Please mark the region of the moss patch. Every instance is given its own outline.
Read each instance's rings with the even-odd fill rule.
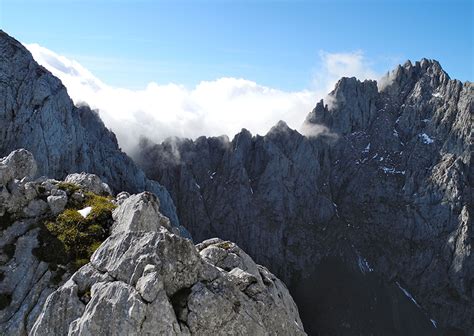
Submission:
[[[217,247],[227,250],[233,247],[234,246],[233,243],[229,242],[230,241],[227,241],[223,242],[216,244]]]
[[[71,207],[65,210],[55,218],[47,220],[41,224],[40,243],[40,247],[36,248],[34,252],[39,259],[50,263],[50,268],[54,267],[59,264],[65,265],[73,272],[88,262],[93,253],[110,234],[110,229],[112,222],[112,211],[116,207],[111,201],[111,197],[100,196],[86,191],[84,203]],[[77,210],[78,210],[86,207],[92,207],[91,211],[85,219]]]
[[[75,192],[80,190],[80,186],[73,183],[65,182],[59,182],[58,184],[58,188],[65,191],[68,195],[68,196],[74,193]]]

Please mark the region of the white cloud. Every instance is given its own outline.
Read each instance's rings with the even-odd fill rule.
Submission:
[[[342,77],[355,77],[361,80],[366,79],[375,79],[380,77],[374,70],[373,72],[370,62],[365,57],[362,51],[358,51],[345,53],[329,53],[321,50],[319,54],[321,61],[320,66],[316,71],[314,75],[314,82],[319,91],[327,93],[331,91],[338,80]]]
[[[159,85],[153,82],[141,90],[133,90],[107,85],[78,63],[36,44],[26,44],[28,48],[37,62],[44,66],[62,81],[75,103],[85,102],[93,108],[98,109],[105,124],[115,132],[123,149],[130,153],[137,144],[140,136],[145,136],[156,142],[170,136],[194,138],[202,135],[213,136],[225,134],[231,137],[243,128],[247,128],[254,134],[264,134],[280,120],[284,120],[292,128],[299,129],[308,113],[314,106],[317,100],[324,96],[341,76],[355,76],[359,78],[376,78],[375,74],[370,69],[361,52],[332,54],[321,52],[321,66],[316,75],[313,88],[296,92],[288,92],[260,85],[252,81],[235,78],[221,78],[211,81],[202,81],[192,89],[176,84]]]

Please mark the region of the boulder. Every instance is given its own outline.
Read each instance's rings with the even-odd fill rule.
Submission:
[[[5,185],[9,182],[15,179],[31,178],[35,175],[37,170],[37,166],[32,153],[24,149],[19,149],[12,152],[6,157],[0,160],[0,185]]]
[[[62,190],[58,189],[51,193],[51,195],[47,197],[47,202],[53,215],[57,215],[63,211],[66,205],[68,200],[66,192]]]
[[[100,178],[96,174],[82,173],[78,173],[70,174],[65,178],[65,182],[72,183],[82,187],[84,190],[92,192],[96,194],[103,195],[111,195],[112,193],[111,189],[107,184],[102,182]]]
[[[113,217],[115,221],[111,231],[114,233],[125,231],[158,231],[161,226],[171,229],[170,220],[159,212],[160,204],[158,199],[154,194],[147,192],[142,193],[130,196],[124,200],[124,194],[121,194],[119,207],[114,210]]]

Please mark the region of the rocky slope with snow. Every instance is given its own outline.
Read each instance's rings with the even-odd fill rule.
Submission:
[[[0,219],[0,333],[7,335],[132,335],[155,334],[180,335],[236,334],[245,335],[305,335],[297,308],[285,285],[264,267],[256,264],[247,254],[234,243],[216,238],[195,245],[181,234],[160,211],[160,204],[156,196],[148,192],[133,195],[123,192],[114,197],[110,196],[110,188],[95,175],[82,173],[69,175],[64,181],[43,178],[35,179],[37,165],[31,153],[23,149],[12,152],[7,158],[0,159]]]
[[[170,139],[158,145],[144,141],[137,161],[149,176],[168,188],[176,204],[179,218],[197,240],[217,235],[235,241],[260,263],[267,265],[288,284],[298,303],[306,329],[314,334],[425,334],[444,333],[473,334],[474,267],[472,253],[472,194],[471,141],[474,85],[450,79],[438,62],[424,59],[419,62],[400,65],[379,82],[342,78],[325,100],[318,103],[304,125],[305,136],[289,128],[282,121],[265,136],[253,136],[244,129],[231,142],[228,138]],[[403,307],[409,301],[418,309]],[[347,299],[358,304],[347,305]],[[331,285],[339,290],[329,291]]]
[[[98,175],[115,191],[139,192],[145,190],[153,192],[160,198],[163,213],[170,218],[172,222],[178,225],[178,220],[173,203],[167,191],[157,181],[150,181],[128,156],[119,149],[115,135],[105,127],[97,112],[86,106],[75,106],[69,96],[61,81],[44,68],[36,63],[28,50],[20,43],[0,30],[0,156],[5,156],[17,148],[25,148],[33,153],[38,163],[38,174],[60,179],[73,172],[89,172]]]

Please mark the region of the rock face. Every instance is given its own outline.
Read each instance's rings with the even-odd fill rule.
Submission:
[[[49,296],[40,315],[29,335],[138,335],[208,335],[217,334],[240,335],[305,335],[297,308],[284,284],[263,267],[254,263],[250,257],[233,243],[214,238],[194,246],[191,241],[170,232],[160,216],[155,217],[155,226],[150,224],[153,211],[158,205],[155,199],[146,194],[128,197],[114,212],[115,223],[130,223],[130,218],[135,219],[133,226],[116,225],[114,232],[93,255],[90,263],[82,267],[62,286]]]
[[[0,156],[5,156],[17,148],[24,148],[32,152],[38,163],[38,174],[63,180],[68,174],[76,172],[88,172],[96,174],[116,192],[124,190],[131,192],[139,192],[145,190],[155,193],[159,197],[162,211],[175,225],[179,224],[173,203],[167,191],[157,182],[148,180],[143,172],[119,149],[115,135],[104,126],[97,113],[86,106],[76,107],[68,95],[66,89],[58,79],[34,61],[30,53],[18,42],[0,30]]]
[[[472,255],[472,178],[470,137],[472,132],[473,84],[450,79],[437,62],[424,59],[413,64],[409,62],[398,67],[378,83],[374,81],[361,82],[354,78],[342,78],[326,102],[320,101],[306,119],[304,136],[280,122],[265,136],[254,136],[244,129],[231,142],[226,138],[200,138],[196,140],[171,139],[156,145],[144,141],[137,161],[149,176],[166,186],[174,199],[180,219],[197,241],[218,235],[238,243],[258,262],[267,265],[288,284],[298,303],[307,331],[314,334],[432,334],[436,332],[470,334],[474,333],[474,263]],[[355,310],[346,314],[347,305],[334,306],[319,285],[335,270],[324,266],[326,258],[335,258],[341,265],[336,272],[352,277],[354,285],[334,293],[333,302],[347,302],[343,295],[350,295],[365,302],[352,306],[359,311],[365,310],[367,322],[377,318],[374,302],[385,300],[401,307],[398,315],[389,310],[384,317],[389,330],[374,324],[361,325]],[[357,293],[368,291],[354,269],[368,277],[359,265],[369,265],[371,278],[375,277],[387,286],[362,298]],[[400,293],[422,313],[417,315],[401,306]],[[399,329],[412,324],[413,330]],[[322,311],[327,318],[321,321]]]

